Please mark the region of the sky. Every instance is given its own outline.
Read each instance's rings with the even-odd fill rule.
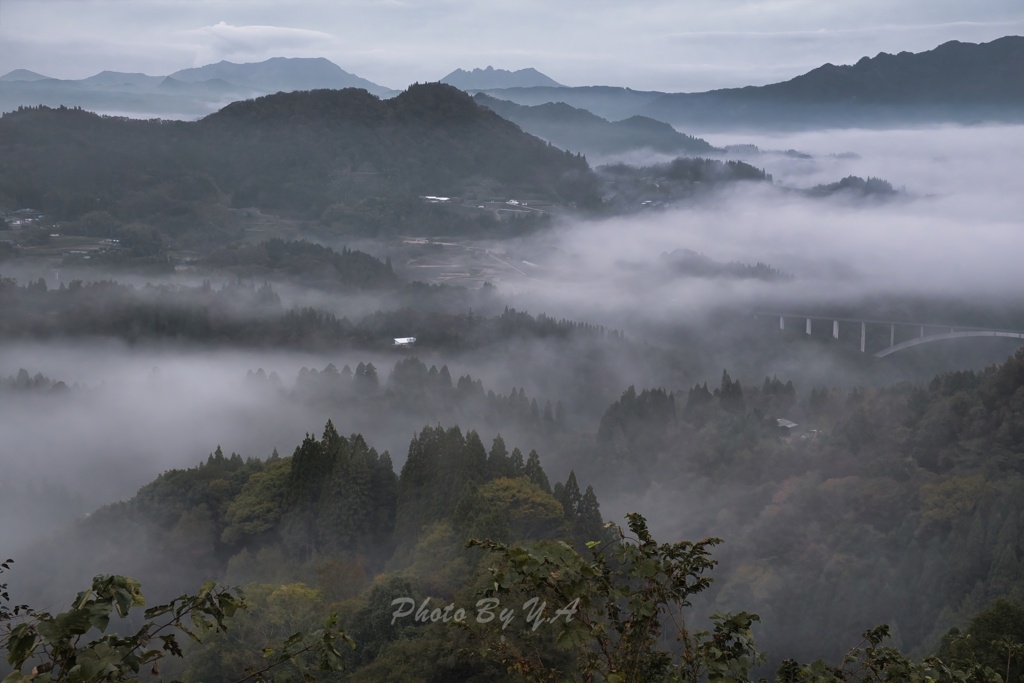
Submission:
[[[882,52],[925,51],[949,40],[985,42],[1007,35],[1024,35],[1024,4],[1019,0],[653,0],[514,0],[0,0],[0,75],[20,67],[57,78],[80,79],[105,70],[165,75],[177,70],[221,61],[252,62],[274,57],[326,57],[345,70],[389,88],[401,89],[413,82],[437,81],[456,68],[536,68],[564,85],[612,85],[644,90],[686,92],[775,82],[796,76],[824,63],[845,64]]]

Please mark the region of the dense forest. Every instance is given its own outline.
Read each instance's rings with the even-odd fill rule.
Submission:
[[[917,615],[889,625],[896,642],[923,656],[947,634],[944,649],[959,647],[952,626],[964,623],[997,598],[1022,599],[1021,522],[1024,404],[1023,352],[1000,367],[938,376],[930,384],[845,394],[817,388],[801,401],[792,383],[766,377],[763,386],[745,388],[724,373],[719,387],[695,386],[681,402],[662,390],[628,390],[606,412],[581,464],[587,477],[626,492],[654,480],[699,500],[699,488],[732,498],[732,519],[709,524],[732,533],[719,551],[715,582],[696,603],[700,609],[751,609],[759,614],[765,632],[756,638],[778,664],[780,654],[806,660],[816,654],[810,642],[832,641],[837,659],[863,624],[892,614]],[[256,611],[245,615],[241,632],[211,639],[185,661],[189,680],[220,680],[282,630],[334,610],[357,647],[347,659],[351,680],[395,680],[412,674],[504,676],[493,661],[457,658],[413,665],[413,652],[454,654],[451,630],[413,622],[379,631],[382,606],[408,594],[474,603],[467,586],[480,590],[478,569],[491,561],[478,550],[462,548],[466,538],[486,538],[499,543],[563,538],[579,550],[592,540],[608,540],[593,486],[583,490],[575,472],[553,485],[534,450],[526,455],[496,436],[488,449],[476,432],[438,426],[421,429],[397,474],[388,453],[377,453],[359,434],[344,438],[329,421],[319,438],[308,435],[290,457],[225,455],[219,448],[196,468],[166,472],[128,501],[101,509],[23,559],[23,570],[46,582],[32,590],[73,583],[85,568],[112,564],[172,593],[211,577],[246,585]],[[446,372],[427,372],[417,360],[398,364],[388,383],[429,391],[451,385]],[[37,573],[31,568],[67,551],[68,544],[107,550],[79,555],[84,565]],[[825,594],[805,590],[824,574],[834,576]],[[303,392],[322,380],[317,373],[304,373],[296,387]],[[534,430],[556,429],[554,414],[528,426]],[[808,426],[781,427],[774,416],[790,415]],[[503,424],[529,416],[520,409],[494,418]],[[368,373],[357,371],[348,381],[356,384]]]

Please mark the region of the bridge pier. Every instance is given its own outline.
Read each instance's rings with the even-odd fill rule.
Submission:
[[[842,318],[824,315],[819,316],[796,313],[782,313],[774,312],[755,312],[754,317],[778,318],[779,330],[786,330],[786,318],[791,318],[791,327],[801,318],[805,319],[804,331],[811,338],[815,319],[824,323],[832,320],[832,337],[839,341],[841,323],[852,329],[853,324],[860,323],[860,349],[862,353],[867,353],[867,325],[889,325],[889,345],[872,351],[875,357],[882,358],[907,348],[930,342],[968,337],[999,337],[1017,339],[1024,342],[1024,331],[1017,331],[972,327],[962,327],[956,325],[885,320],[871,320],[859,318]],[[897,344],[896,337],[896,325],[906,328],[918,327],[918,335],[914,336],[909,332],[900,333],[906,338]],[[849,328],[847,335],[853,330]]]

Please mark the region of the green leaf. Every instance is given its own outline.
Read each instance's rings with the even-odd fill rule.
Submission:
[[[7,645],[8,649],[7,661],[12,667],[19,668],[32,653],[34,651],[37,639],[37,635],[33,629],[27,624],[20,624],[11,630]]]

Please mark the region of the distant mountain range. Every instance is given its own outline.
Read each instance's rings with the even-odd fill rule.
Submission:
[[[849,67],[827,64],[788,81],[764,86],[727,89],[698,93],[677,93],[643,92],[614,87],[489,89],[486,94],[528,106],[561,101],[613,120],[639,114],[691,129],[724,130],[742,127],[796,128],[826,126],[858,126],[873,127],[900,124],[955,122],[959,123],[1024,121],[1024,37],[1008,36],[988,43],[976,44],[951,41],[927,52],[890,54],[882,53],[873,58],[866,57]]]
[[[530,107],[559,102],[612,122],[642,116],[689,130],[724,130],[740,128],[875,127],[924,123],[1024,122],[1024,37],[1009,36],[984,44],[949,42],[924,53],[879,54],[844,67],[827,64],[784,82],[763,86],[716,90],[702,93],[668,93],[607,86],[564,87],[532,68],[512,72],[491,67],[469,71],[458,69],[444,77],[444,82],[467,91],[479,91],[498,99]],[[57,80],[21,68],[0,77],[0,111],[8,111],[24,105],[78,106],[94,111],[139,117],[198,118],[234,101],[282,91],[356,87],[385,98],[398,93],[349,73],[325,59],[277,58],[249,65],[224,62],[162,76],[107,71],[83,80]]]
[[[468,71],[457,69],[443,78],[440,82],[452,85],[462,90],[471,91],[499,88],[524,87],[564,87],[547,76],[532,68],[527,68],[514,71],[509,71],[489,66],[485,69],[475,69]]]
[[[197,68],[184,69],[165,76],[105,71],[82,80],[59,80],[20,68],[0,77],[0,111],[9,111],[21,106],[76,106],[102,113],[111,113],[143,118],[196,118],[208,114],[233,101],[279,92],[320,89],[360,88],[380,97],[394,96],[397,92],[347,72],[325,58],[273,58],[262,62],[239,64],[225,61]]]
[[[395,92],[345,71],[325,58],[273,58],[263,62],[252,64],[238,64],[226,61],[201,67],[181,70],[171,74],[169,78],[189,83],[197,83],[214,80],[218,80],[258,90],[266,90],[272,92],[323,89],[361,88],[379,96],[395,95]]]

